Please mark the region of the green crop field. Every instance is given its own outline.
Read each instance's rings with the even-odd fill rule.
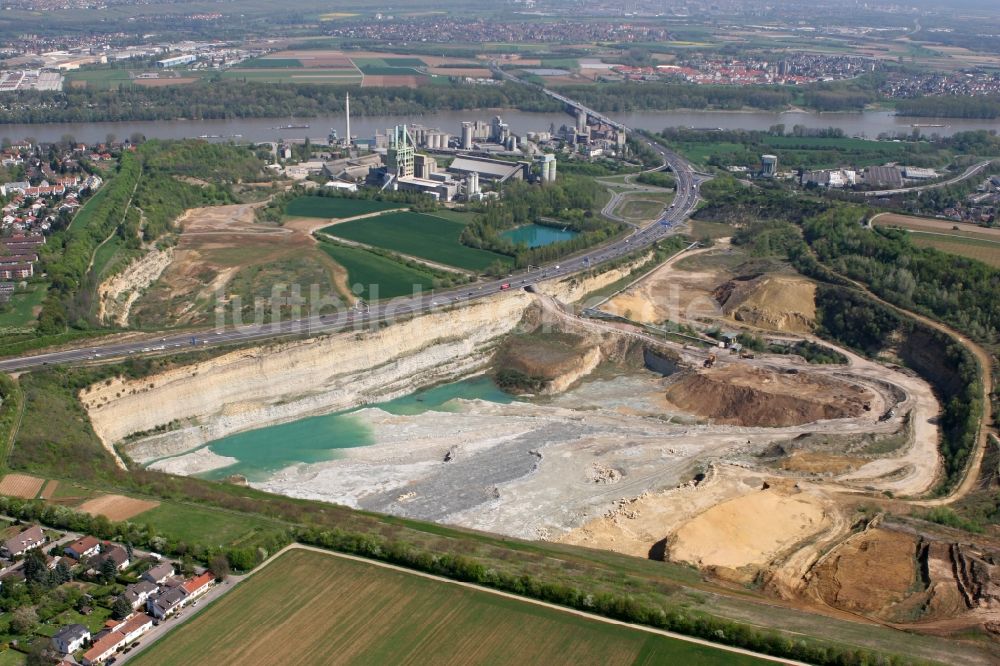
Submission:
[[[385,58],[355,58],[351,60],[364,74],[373,75],[409,75],[417,73],[416,68],[424,67],[425,63],[417,58],[393,57]]]
[[[333,236],[468,270],[481,271],[498,261],[505,264],[512,264],[511,257],[462,245],[459,239],[465,224],[431,215],[409,212],[385,213],[376,217],[342,223],[325,228],[324,232]]]
[[[348,272],[348,282],[351,287],[359,283],[364,289],[358,295],[368,301],[412,295],[417,284],[423,292],[433,289],[434,276],[430,273],[406,266],[391,259],[360,248],[349,247],[330,243],[321,243],[320,248]],[[371,285],[378,285],[375,290]]]
[[[267,69],[292,68],[302,68],[303,64],[300,60],[292,58],[251,58],[238,64],[240,68],[252,69],[256,68]]]
[[[221,72],[222,78],[228,78],[267,83],[318,83],[344,85],[356,85],[361,83],[363,77],[353,70],[345,69],[306,69],[232,69]]]
[[[952,254],[980,261],[996,268],[1000,268],[1000,242],[938,233],[915,231],[910,230],[909,235],[914,244],[920,247],[931,247]]]
[[[307,217],[337,219],[344,219],[377,212],[408,207],[404,203],[334,197],[302,196],[293,200],[286,206],[285,214],[294,217]]]
[[[569,663],[581,665],[682,664],[690,666],[763,664],[762,660],[585,618],[570,613],[319,552],[297,549],[289,551],[138,655],[134,664],[163,666],[232,663],[387,664],[391,663],[464,664]]]
[[[130,71],[123,69],[99,69],[97,70],[79,70],[68,72],[66,76],[67,82],[67,88],[72,88],[74,83],[81,82],[89,89],[116,89],[120,84],[132,85]]]

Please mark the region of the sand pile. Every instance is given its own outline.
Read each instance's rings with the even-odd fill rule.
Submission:
[[[780,275],[763,275],[750,280],[733,280],[722,285],[714,293],[716,300],[721,304],[726,315],[734,319],[760,328],[794,332],[812,332],[816,319],[815,298],[816,284],[801,277]]]
[[[814,495],[789,489],[768,488],[728,500],[705,511],[683,525],[667,539],[669,560],[688,562],[704,568],[721,568],[735,570],[765,566],[777,555],[803,540],[820,532],[829,522],[822,500]]]
[[[666,399],[679,409],[720,423],[756,427],[785,427],[823,420],[856,417],[864,411],[864,404],[874,399],[868,390],[826,377],[812,377],[802,374],[781,374],[758,368],[742,365],[730,365],[684,374],[666,388]]]

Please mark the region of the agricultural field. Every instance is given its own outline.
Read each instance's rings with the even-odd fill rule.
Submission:
[[[910,237],[914,244],[920,247],[930,247],[948,253],[980,261],[996,268],[1000,268],[1000,242],[922,232],[918,231],[910,231]]]
[[[293,200],[286,206],[285,214],[290,217],[305,217],[335,219],[344,219],[383,211],[406,208],[404,203],[334,197],[302,196]]]
[[[131,85],[131,75],[129,71],[124,69],[96,69],[92,70],[83,69],[66,73],[66,87],[71,88],[104,89],[115,89],[122,84]]]
[[[873,218],[873,225],[906,229],[910,234],[910,238],[915,245],[922,247],[931,247],[952,254],[980,261],[994,267],[1000,267],[1000,229],[979,227],[974,225],[933,218],[925,218],[894,214],[882,214]]]
[[[420,291],[430,291],[434,285],[434,277],[432,273],[407,266],[364,249],[351,247],[330,243],[321,243],[320,248],[347,271],[349,285],[361,285],[362,290],[356,293],[367,301],[413,295],[415,287],[419,286]]]
[[[398,212],[380,215],[376,217],[342,223],[325,228],[323,232],[332,236],[471,271],[483,271],[496,262],[507,265],[513,263],[510,257],[462,245],[459,240],[464,224],[432,215],[408,212]]]
[[[351,69],[282,69],[230,69],[220,73],[223,78],[269,83],[320,83],[346,85],[357,85],[362,83],[363,77]]]
[[[739,666],[764,662],[758,659],[585,618],[570,613],[377,566],[304,549],[291,549],[200,613],[137,656],[136,666],[254,662],[259,663],[433,663],[439,665],[477,663],[560,663],[616,665],[682,663],[688,665],[730,664]]]

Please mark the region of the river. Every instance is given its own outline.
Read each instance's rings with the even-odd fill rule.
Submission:
[[[305,136],[318,143],[325,143],[330,128],[336,128],[342,135],[345,130],[343,115],[304,119],[285,118],[210,120],[175,120],[86,123],[12,124],[0,127],[0,137],[17,140],[30,137],[43,142],[57,141],[67,134],[84,143],[102,142],[110,134],[122,140],[137,132],[149,138],[174,139],[208,136],[232,137],[238,140],[260,142],[284,138],[302,140]],[[651,111],[609,115],[631,127],[657,131],[667,127],[681,127],[765,130],[776,124],[784,124],[788,132],[795,124],[811,128],[838,127],[848,135],[874,138],[882,132],[910,132],[913,124],[940,124],[944,127],[922,128],[924,134],[950,135],[956,132],[975,129],[1000,130],[1000,121],[990,120],[915,118],[896,116],[886,111],[868,111],[857,113],[777,112],[751,111],[742,112],[704,111]],[[462,121],[490,118],[499,113],[516,135],[535,130],[546,131],[553,123],[557,126],[573,121],[568,114],[487,109],[475,111],[442,111],[420,116],[352,117],[352,132],[356,137],[369,138],[377,131],[399,124],[416,123],[438,128],[454,135],[459,135]],[[277,130],[277,126],[308,123],[309,129]]]

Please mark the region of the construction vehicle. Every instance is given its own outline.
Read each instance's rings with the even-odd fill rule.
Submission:
[[[710,353],[705,360],[703,364],[703,368],[711,368],[715,365],[717,358],[716,354]]]

